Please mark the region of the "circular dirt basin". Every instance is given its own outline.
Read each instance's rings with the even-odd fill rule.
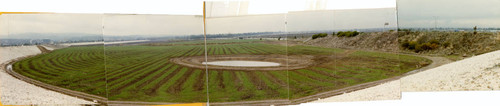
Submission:
[[[260,71],[281,70],[285,70],[288,68],[289,70],[305,68],[313,64],[313,56],[305,55],[289,55],[291,56],[283,55],[216,55],[212,56],[208,56],[208,62],[205,62],[205,56],[180,57],[176,58],[173,58],[169,61],[185,66],[202,69],[205,69],[206,64],[209,69],[225,70],[246,71]]]
[[[281,64],[279,63],[271,62],[255,61],[238,61],[233,60],[229,61],[214,61],[206,62],[202,62],[202,64],[215,65],[220,66],[224,66],[241,67],[267,67],[278,66]]]

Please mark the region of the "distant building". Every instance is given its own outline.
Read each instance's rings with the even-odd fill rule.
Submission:
[[[40,43],[45,44],[52,44],[53,42],[49,39],[42,39],[42,42]]]

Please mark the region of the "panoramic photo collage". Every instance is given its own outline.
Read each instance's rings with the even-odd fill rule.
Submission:
[[[500,11],[499,0],[459,0],[452,2],[445,0],[372,0],[374,6],[356,7],[356,0],[349,5],[341,4],[333,0],[298,0],[287,3],[281,1],[274,4],[284,4],[269,9],[270,2],[260,1],[209,1],[201,2],[203,10],[198,15],[176,14],[109,14],[22,12],[0,12],[0,59],[1,63],[0,80],[0,104],[7,105],[158,105],[178,104],[211,105],[293,105],[305,103],[344,102],[384,100],[401,100],[401,92],[458,91],[491,91],[500,90]]]

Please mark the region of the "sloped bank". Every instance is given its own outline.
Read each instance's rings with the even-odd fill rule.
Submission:
[[[473,57],[440,66],[426,70],[422,70],[422,72],[414,73],[396,80],[388,82],[375,86],[357,91],[347,93],[340,95],[322,99],[313,102],[319,103],[320,102],[329,102],[352,101],[388,100],[389,99],[400,98],[400,92],[430,91],[452,91],[485,90],[500,90],[500,50],[496,51]]]
[[[0,62],[3,63],[1,67],[0,76],[0,92],[2,104],[7,105],[20,105],[43,104],[63,104],[67,105],[74,104],[93,104],[95,103],[56,92],[42,88],[18,79],[6,73],[5,68],[5,63],[14,59],[23,57],[31,55],[36,55],[42,52],[35,46],[20,46],[18,47],[0,47]]]

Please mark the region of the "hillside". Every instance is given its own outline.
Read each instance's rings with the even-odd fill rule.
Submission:
[[[317,46],[333,48],[359,49],[368,50],[383,51],[392,52],[396,52],[399,50],[398,45],[398,37],[397,33],[393,31],[394,32],[382,32],[366,33],[362,33],[359,35],[352,37],[341,37],[333,36],[329,34],[327,37],[319,38],[312,40],[305,40],[304,44]],[[297,41],[301,39],[296,40]]]
[[[500,33],[485,32],[481,32],[474,34],[471,32],[411,32],[402,31],[398,32],[392,31],[394,32],[382,32],[362,33],[353,37],[341,37],[333,36],[330,34],[326,37],[314,39],[297,39],[292,41],[301,42],[307,45],[311,45],[324,47],[354,49],[369,50],[391,52],[401,52],[411,54],[429,55],[446,57],[452,60],[460,60],[464,58],[481,54],[497,50],[500,50]]]
[[[404,42],[420,44],[435,42],[437,45],[437,47],[432,48],[429,50],[424,50],[417,53],[423,54],[427,54],[443,56],[449,57],[450,59],[457,60],[463,59],[463,57],[468,57],[486,53],[491,51],[500,50],[500,33],[482,32],[475,34],[471,32],[415,32],[399,32],[399,41],[402,46]],[[417,52],[411,49],[402,47],[401,50],[404,52]]]

